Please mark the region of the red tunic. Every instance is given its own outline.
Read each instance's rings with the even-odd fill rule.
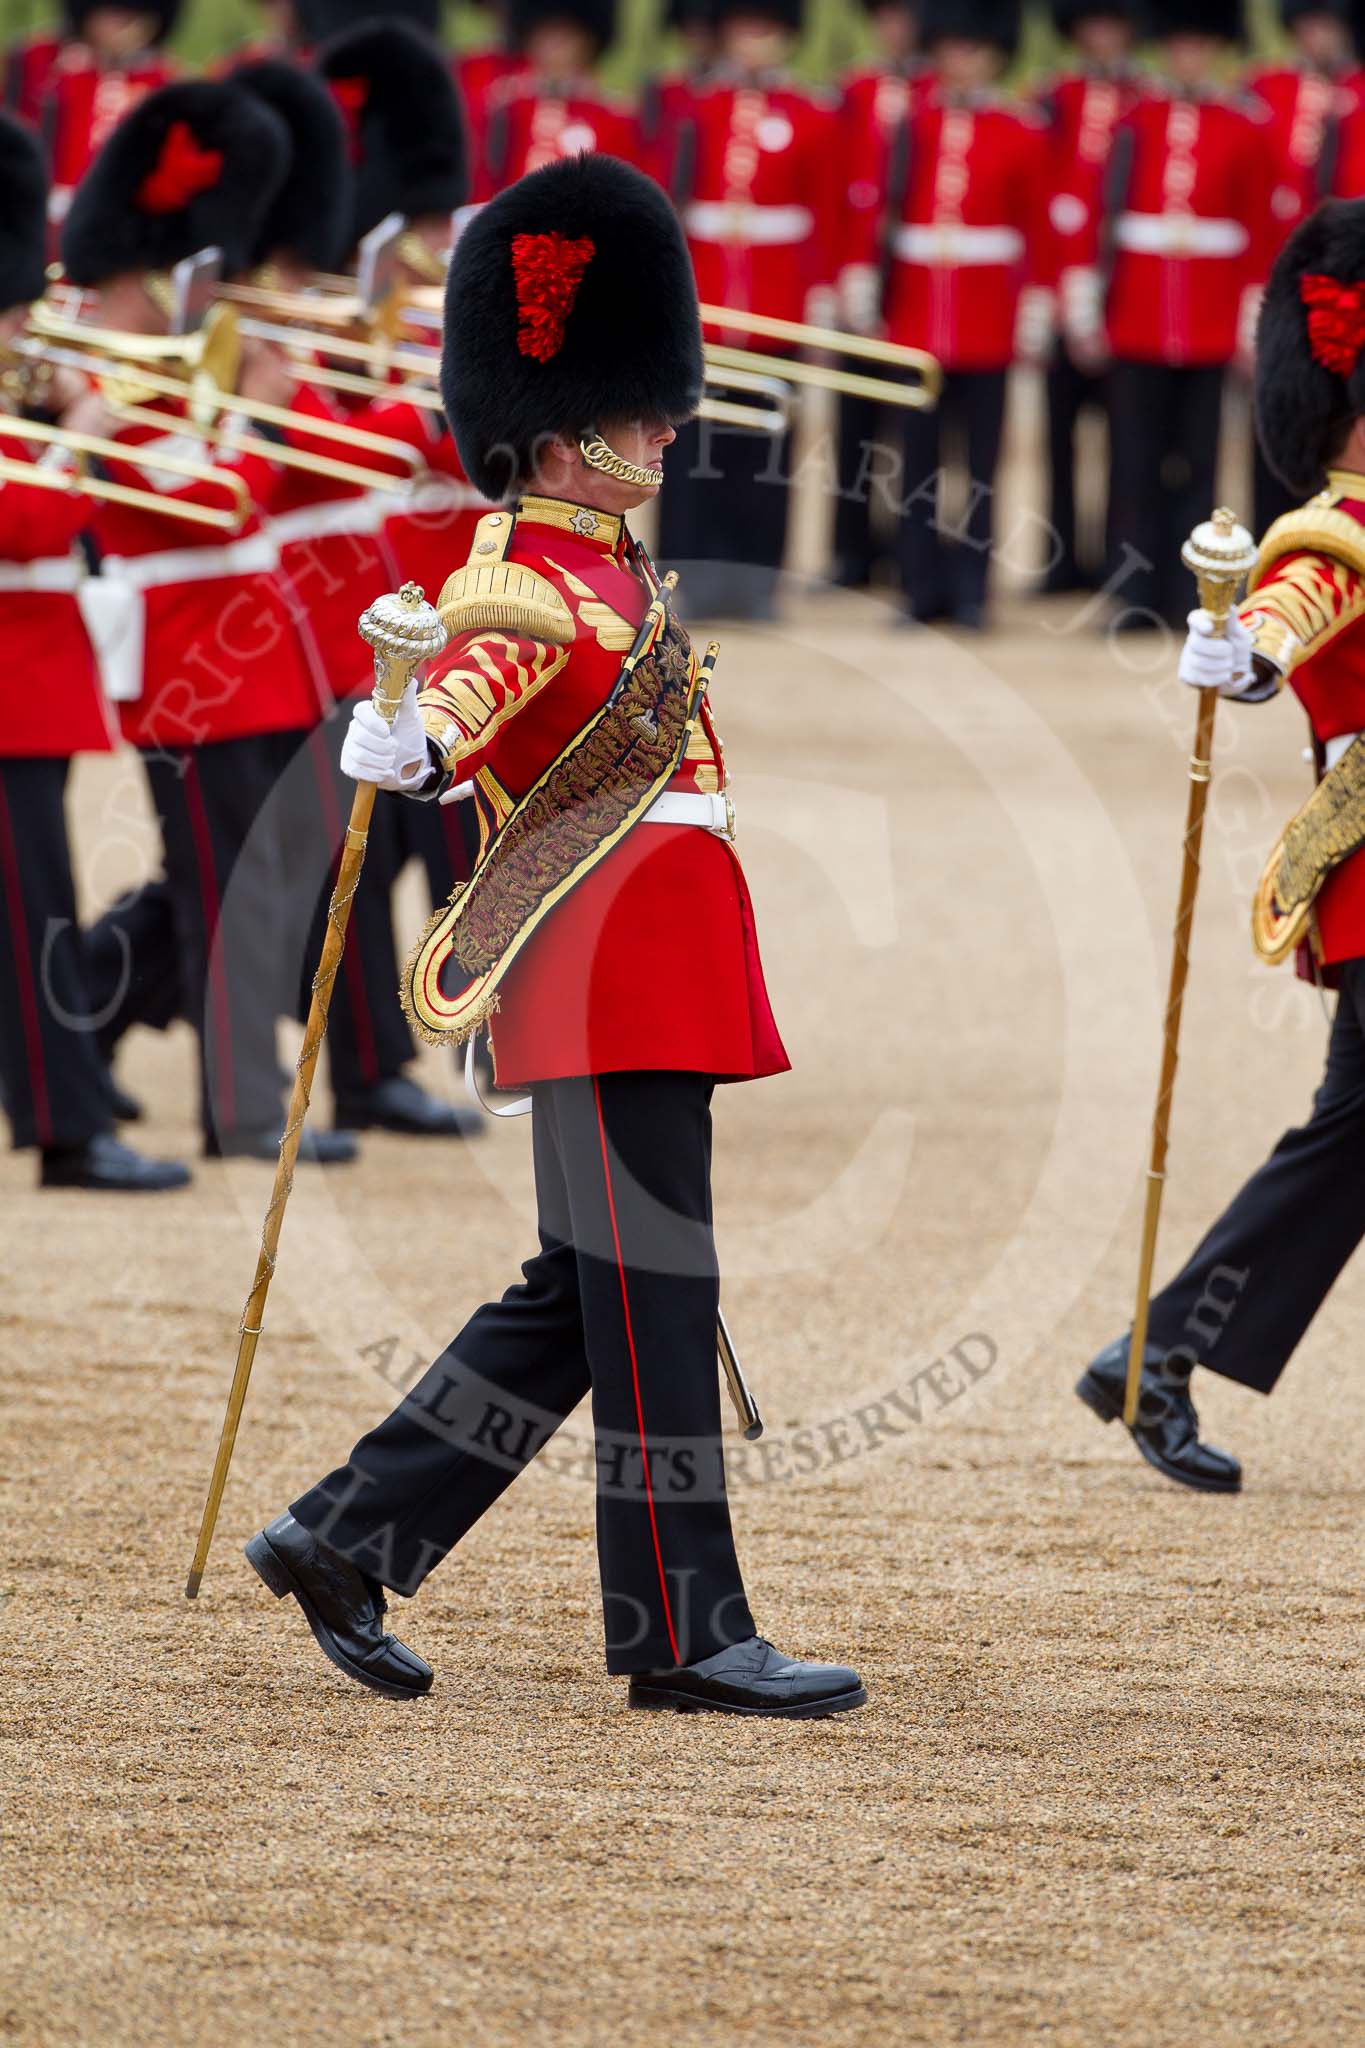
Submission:
[[[1270,208],[1275,166],[1267,116],[1255,103],[1217,95],[1193,99],[1154,89],[1132,108],[1116,132],[1121,187],[1110,226],[1114,251],[1107,311],[1109,349],[1117,358],[1178,366],[1227,364],[1237,355],[1244,294],[1263,284],[1270,258]]]
[[[103,694],[94,655],[74,593],[85,566],[73,543],[90,518],[90,500],[12,481],[0,481],[0,633],[4,736],[0,751],[7,755],[69,757],[81,752],[110,752],[117,743],[118,725]],[[6,435],[0,425],[0,457],[29,465],[35,458],[35,445]]]
[[[906,119],[929,97],[935,76],[928,66],[917,62],[906,68],[871,67],[845,75],[839,90],[840,182],[849,217],[842,225],[837,268],[866,260],[869,241],[878,238],[894,145]]]
[[[835,106],[792,84],[755,83],[716,83],[696,94],[682,149],[692,168],[685,190],[676,191],[702,302],[798,321],[807,317],[807,299],[812,288],[831,285],[837,272],[841,198],[838,175],[839,125]],[[738,329],[721,338],[744,343],[745,331]],[[759,346],[771,353],[775,346],[764,339]]]
[[[385,548],[397,574],[397,584],[417,582],[434,605],[448,576],[466,563],[476,521],[491,505],[465,476],[454,440],[440,415],[402,399],[375,405],[363,422],[370,430],[405,443],[421,452],[426,473],[418,478],[404,501],[392,503],[383,528]]]
[[[316,687],[299,640],[290,599],[278,570],[278,549],[259,516],[273,505],[284,471],[257,454],[207,453],[204,444],[144,426],[126,426],[116,436],[130,449],[129,461],[107,463],[112,481],[161,492],[184,502],[231,510],[236,501],[224,485],[186,480],[156,467],[159,450],[234,471],[244,480],[253,510],[237,538],[162,514],[116,505],[100,505],[91,520],[104,574],[142,593],[145,632],[142,695],[120,707],[125,737],[138,746],[187,746],[313,725],[320,714]]]
[[[729,842],[695,825],[641,823],[555,908],[527,943],[503,982],[492,1034],[498,1081],[509,1088],[568,1075],[644,1069],[695,1071],[734,1081],[784,1071],[789,1064],[772,1016],[757,946],[752,906],[738,859]],[[569,526],[580,507],[529,498],[519,509],[506,560],[536,570],[564,597],[574,617],[575,639],[566,647],[487,629],[458,635],[430,673],[421,697],[424,718],[450,773],[474,780],[485,832],[527,791],[606,699],[648,602],[651,587],[618,518],[596,514],[597,533],[585,536]],[[708,711],[670,788],[695,794],[718,791],[725,782],[722,750]],[[503,512],[479,530],[486,540],[513,516]]]
[[[953,100],[934,92],[911,117],[907,180],[897,220],[892,225],[886,296],[886,332],[893,342],[928,350],[950,370],[1002,370],[1013,360],[1019,294],[1024,285],[1037,280],[1041,257],[1043,205],[1044,130],[1032,115],[992,97]],[[864,244],[862,261],[876,261],[875,245]]]
[[[1140,74],[1085,69],[1053,78],[1041,91],[1038,102],[1047,130],[1046,192],[1047,202],[1046,282],[1055,286],[1068,269],[1089,267],[1094,262],[1096,230],[1104,209],[1104,187],[1118,125],[1135,104],[1144,88]]]
[[[1270,240],[1275,250],[1329,190],[1338,124],[1350,102],[1341,82],[1291,65],[1256,70],[1247,80],[1247,89],[1264,105],[1269,113],[1274,151],[1274,182],[1271,197]]]
[[[99,67],[81,45],[68,45],[46,82],[39,117],[47,141],[52,169],[51,213],[56,220],[64,216],[72,192],[115,127],[140,100],[177,76],[173,63],[158,51],[147,52],[125,68]]]
[[[474,202],[483,202],[530,171],[569,156],[598,152],[635,163],[640,150],[634,117],[625,106],[608,100],[589,82],[576,83],[559,90],[522,71],[505,77],[488,95],[482,158],[475,168],[472,195]]]
[[[464,112],[468,160],[476,201],[492,196],[491,192],[479,189],[486,157],[490,112],[498,91],[504,81],[517,77],[525,70],[525,61],[519,54],[494,47],[463,52],[453,57],[451,67]]]
[[[39,35],[11,45],[3,55],[3,97],[6,110],[32,125],[38,122],[46,89],[63,49],[62,38],[54,35]]]

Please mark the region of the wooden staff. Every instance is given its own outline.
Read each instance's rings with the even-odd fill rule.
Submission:
[[[1212,746],[1218,691],[1209,687],[1200,690],[1191,758],[1182,868],[1165,1017],[1163,1053],[1152,1132],[1139,1272],[1125,1388],[1124,1421],[1131,1428],[1137,1419],[1159,1219],[1164,1187],[1172,1102],[1179,1054],[1179,1037],[1189,962],[1190,935],[1199,881],[1202,837],[1212,765]],[[1182,560],[1196,575],[1200,602],[1213,620],[1215,634],[1223,635],[1236,592],[1257,555],[1250,535],[1224,507],[1196,529],[1182,550]]]
[[[236,1363],[194,1556],[185,1590],[188,1600],[198,1595],[216,1523],[264,1318],[264,1313],[316,1069],[325,1032],[332,989],[342,957],[351,905],[361,874],[376,791],[373,783],[357,784],[327,925],[270,1202],[266,1212],[254,1281],[241,1317]],[[391,727],[407,686],[419,666],[443,650],[448,634],[419,586],[409,583],[396,595],[382,597],[362,616],[357,630],[375,651],[374,706]]]

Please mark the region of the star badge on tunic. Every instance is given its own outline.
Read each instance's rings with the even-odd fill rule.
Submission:
[[[570,523],[572,531],[581,536],[588,538],[595,537],[599,522],[596,514],[586,507],[580,507],[575,513]]]

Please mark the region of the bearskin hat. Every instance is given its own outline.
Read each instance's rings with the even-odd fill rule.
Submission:
[[[945,38],[991,43],[1012,59],[1017,50],[1022,28],[1020,0],[927,0],[920,22],[920,39],[926,50]]]
[[[465,139],[458,95],[446,61],[420,33],[399,23],[373,20],[327,44],[317,57],[317,68],[338,104],[349,132],[355,179],[347,245],[351,249],[392,212],[409,218],[452,213],[467,199]]]
[[[156,21],[152,42],[159,45],[174,31],[182,10],[181,0],[159,0],[159,5],[150,0],[144,5],[139,1],[137,11],[151,16]],[[106,0],[65,0],[64,11],[68,32],[75,39],[82,37],[87,18]]]
[[[1243,0],[1148,0],[1145,12],[1146,35],[1157,41],[1180,35],[1204,35],[1235,44],[1245,43],[1247,28]]]
[[[346,127],[336,102],[321,81],[300,66],[281,59],[267,58],[240,66],[232,74],[232,83],[257,97],[281,119],[290,135],[290,166],[267,211],[250,254],[254,266],[281,250],[315,271],[336,268],[348,255],[353,197]]]
[[[0,311],[8,311],[40,299],[46,287],[45,260],[48,173],[43,153],[30,133],[9,116],[0,114],[0,190],[4,195],[4,206],[0,210]]]
[[[1348,0],[1280,0],[1280,16],[1283,27],[1288,31],[1302,18],[1313,15],[1329,15],[1344,21],[1350,21],[1352,10]]]
[[[1268,464],[1290,490],[1305,498],[1322,486],[1331,443],[1340,428],[1365,410],[1365,200],[1325,201],[1289,238],[1272,268],[1258,327],[1255,378],[1255,411],[1259,440]]]
[[[1055,30],[1063,39],[1072,37],[1080,23],[1088,19],[1102,19],[1120,21],[1138,27],[1138,8],[1134,0],[1053,0],[1052,17]]]
[[[477,213],[455,247],[448,286],[441,384],[446,410],[464,468],[477,488],[496,501],[511,496],[534,470],[536,444],[552,433],[579,438],[595,426],[624,418],[684,420],[695,410],[703,381],[700,330],[693,272],[676,215],[661,188],[639,171],[606,155],[590,154],[563,159],[518,180]]]
[[[615,37],[617,22],[616,0],[509,0],[506,17],[508,39],[514,49],[521,49],[532,32],[538,27],[555,22],[566,22],[578,27],[591,36],[598,54],[609,48]]]
[[[91,287],[127,271],[166,271],[189,255],[212,245],[222,249],[225,275],[248,267],[266,214],[287,173],[290,159],[289,134],[280,118],[258,98],[225,81],[197,80],[166,85],[139,102],[114,130],[78,187],[61,234],[61,257],[72,283]]]
[[[433,39],[439,39],[442,27],[442,0],[296,0],[302,28],[309,42],[318,43],[351,31],[363,23],[372,23],[381,19],[388,24],[402,23],[420,30]]]
[[[717,28],[734,15],[756,16],[770,20],[796,34],[802,31],[804,24],[804,0],[710,0],[711,21]]]

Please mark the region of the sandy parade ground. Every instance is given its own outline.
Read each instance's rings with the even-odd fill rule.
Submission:
[[[1364,1264],[1350,1268],[1271,1403],[1201,1375],[1206,1434],[1245,1459],[1241,1498],[1202,1497],[1167,1485],[1073,1399],[1076,1372],[1129,1315],[1193,704],[1163,638],[1105,642],[1081,601],[1005,602],[994,637],[896,631],[880,602],[793,590],[780,630],[729,629],[715,690],[775,1002],[796,1071],[718,1101],[718,1201],[726,1307],[770,1424],[762,1447],[733,1445],[737,1532],[759,1624],[787,1650],[857,1662],[872,1694],[865,1712],[811,1725],[631,1714],[603,1671],[583,1414],[396,1621],[438,1672],[428,1699],[402,1707],[347,1684],[243,1564],[242,1540],[340,1456],[532,1244],[527,1127],[505,1124],[464,1148],[369,1137],[357,1169],[300,1173],[216,1548],[199,1603],[181,1597],[271,1175],[266,1166],[200,1164],[192,1191],[149,1203],[32,1192],[31,1158],[0,1162],[5,1254],[0,1598],[3,1827],[0,2038],[28,2044],[712,2044],[1299,2044],[1365,2041]],[[1317,993],[1254,962],[1246,909],[1263,854],[1307,788],[1301,713],[1289,703],[1222,711],[1159,1270],[1164,1274],[1312,1093],[1326,1032]],[[151,842],[135,763],[83,763],[72,810],[91,905],[147,871]],[[186,1032],[132,1041],[121,1074],[150,1110],[139,1143],[192,1157],[192,1045]],[[453,1093],[451,1056],[425,1051],[426,1078]]]

